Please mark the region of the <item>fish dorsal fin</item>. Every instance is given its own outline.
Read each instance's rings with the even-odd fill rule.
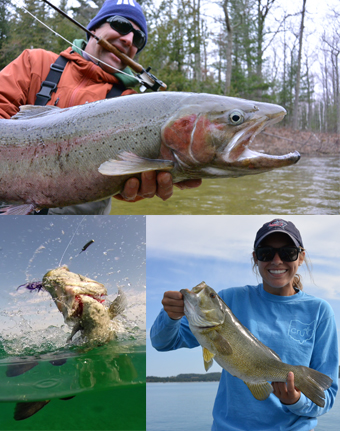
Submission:
[[[271,393],[273,392],[273,388],[271,384],[265,381],[266,382],[254,383],[244,382],[248,387],[254,397],[258,400],[262,401],[268,398]]]
[[[127,305],[127,299],[125,294],[119,287],[118,290],[118,294],[114,301],[111,304],[108,310],[109,315],[111,320],[112,319],[114,318],[118,315],[122,313],[125,309]]]
[[[267,348],[273,356],[273,357],[281,362],[282,361],[279,355],[273,350],[267,346],[264,347],[268,347]]]
[[[205,370],[208,371],[211,367],[213,364],[213,357],[216,356],[207,349],[208,348],[203,347],[203,355]]]
[[[26,105],[22,105],[24,106],[20,106],[20,110],[18,113],[11,117],[11,119],[18,120],[28,120],[33,118],[42,117],[61,111],[61,108],[59,108],[55,106],[44,106]]]

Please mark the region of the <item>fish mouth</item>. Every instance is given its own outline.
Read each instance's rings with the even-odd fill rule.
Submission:
[[[43,287],[53,298],[59,310],[64,316],[65,320],[74,319],[81,317],[83,313],[85,296],[103,305],[107,292],[104,285],[82,275],[70,272],[67,266],[63,266],[50,271],[43,277]]]
[[[184,289],[180,290],[184,298],[184,313],[190,322],[190,325],[195,327],[201,330],[206,329],[210,329],[218,327],[221,325],[221,322],[207,320],[207,315],[210,315],[209,310],[205,313],[200,313],[200,293],[205,289],[206,285],[203,281],[202,283],[196,286],[190,291],[188,289]]]
[[[264,120],[263,118],[256,120],[248,127],[236,133],[220,154],[216,157],[216,167],[209,170],[224,170],[226,167],[231,170],[235,170],[239,176],[242,170],[246,174],[264,172],[273,169],[292,165],[298,162],[300,158],[300,154],[296,151],[283,155],[270,155],[249,149],[250,145],[258,134],[266,127],[282,120],[286,113],[282,107],[282,111],[269,115]],[[220,175],[216,171],[216,177]]]

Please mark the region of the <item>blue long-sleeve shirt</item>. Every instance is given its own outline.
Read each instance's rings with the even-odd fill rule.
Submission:
[[[292,296],[279,296],[270,294],[263,289],[263,284],[256,286],[247,286],[222,290],[219,295],[231,309],[236,316],[259,340],[272,349],[281,357],[282,361],[294,365],[304,365],[324,373],[334,380],[332,385],[325,393],[325,408],[320,408],[302,393],[298,402],[292,405],[284,405],[272,393],[266,401],[257,401],[242,381],[223,370],[214,405],[212,431],[267,431],[289,431],[309,431],[317,425],[317,417],[329,411],[333,405],[338,387],[338,370],[339,364],[337,334],[333,310],[327,302],[300,291]],[[174,350],[183,347],[192,348],[200,345],[190,330],[186,316],[179,320],[171,320],[163,309],[152,326],[150,334],[153,347],[160,351]]]

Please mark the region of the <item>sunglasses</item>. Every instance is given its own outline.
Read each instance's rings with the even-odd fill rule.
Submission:
[[[289,262],[297,261],[299,253],[303,250],[299,247],[291,246],[287,246],[276,248],[269,246],[262,246],[264,247],[259,247],[255,249],[255,253],[258,260],[263,262],[267,262],[272,261],[275,256],[277,252],[282,261]]]
[[[115,16],[107,19],[107,21],[110,25],[112,29],[116,31],[122,35],[126,35],[133,31],[133,45],[138,48],[138,50],[142,49],[146,42],[146,36],[144,32],[140,30],[135,29],[129,20],[123,17],[119,16]]]

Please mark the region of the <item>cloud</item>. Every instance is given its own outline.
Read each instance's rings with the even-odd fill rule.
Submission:
[[[205,256],[234,261],[238,261],[250,255],[253,247],[253,242],[257,231],[264,223],[281,216],[274,216],[254,215],[250,216],[147,216],[147,257],[166,258],[184,256]],[[340,257],[340,219],[333,216],[282,216],[286,220],[292,221],[300,231],[306,248],[310,255],[315,251],[319,257],[324,256]]]

